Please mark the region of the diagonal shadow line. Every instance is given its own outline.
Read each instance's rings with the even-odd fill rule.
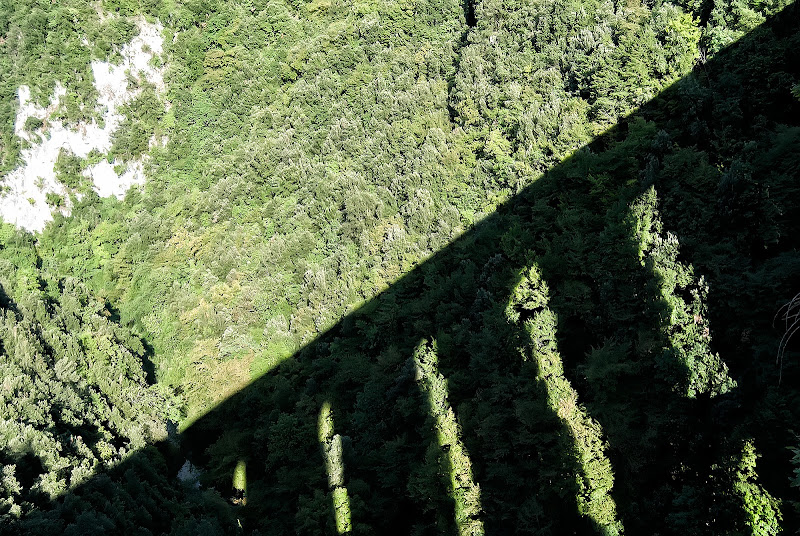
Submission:
[[[800,106],[789,97],[784,100],[764,100],[764,80],[800,77],[798,8],[793,4],[547,173],[470,230],[290,358],[206,414],[184,432],[181,451],[169,441],[134,455],[108,473],[91,479],[10,530],[53,535],[103,521],[108,532],[188,530],[233,533],[257,529],[262,533],[332,533],[334,524],[316,428],[320,405],[330,402],[341,437],[354,532],[396,534],[453,532],[453,499],[445,493],[430,423],[414,374],[413,351],[424,340],[437,339],[440,363],[482,493],[482,515],[489,533],[591,533],[598,530],[577,512],[574,449],[562,423],[546,405],[546,392],[534,381],[538,368],[518,358],[520,331],[506,320],[505,309],[522,270],[537,265],[551,289],[550,307],[559,315],[558,347],[589,411],[604,428],[616,476],[614,495],[628,533],[670,534],[691,526],[696,533],[721,533],[741,524],[746,513],[713,494],[727,490],[703,484],[710,470],[732,456],[725,436],[747,424],[741,414],[719,420],[720,407],[736,402],[737,394],[685,398],[672,385],[686,383],[689,372],[681,361],[663,362],[677,352],[664,335],[666,303],[657,291],[661,276],[640,262],[628,207],[653,184],[659,190],[681,182],[679,177],[650,176],[646,171],[684,148],[706,149],[724,161],[746,136],[758,134],[747,122],[800,126]],[[231,475],[242,460],[247,464],[247,505],[234,507],[165,482],[182,463],[185,455],[204,471],[203,483],[231,495]],[[622,355],[616,388],[609,389],[607,379],[578,374],[580,366],[591,368],[594,348],[610,349]],[[691,203],[719,202],[707,185],[683,185]],[[738,116],[720,114],[719,91],[732,90]],[[707,238],[709,230],[681,229],[679,239],[693,245]],[[590,177],[604,172],[614,188],[595,192]],[[668,202],[664,222],[685,220],[681,206]],[[797,248],[796,238],[788,238],[783,250]]]

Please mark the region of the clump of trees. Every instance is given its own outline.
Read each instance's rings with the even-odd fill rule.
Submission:
[[[174,443],[174,424],[180,417],[180,403],[169,389],[153,383],[152,367],[145,341],[117,323],[114,312],[79,281],[55,277],[43,269],[31,236],[4,223],[0,230],[0,341],[3,353],[0,369],[0,467],[0,520],[8,534],[79,534],[100,530],[116,533],[160,534],[165,526],[175,527],[175,534],[184,534],[203,526],[220,533],[233,530],[233,520],[223,512],[213,520],[199,521],[203,509],[225,507],[217,494],[181,487],[171,466],[180,463]]]

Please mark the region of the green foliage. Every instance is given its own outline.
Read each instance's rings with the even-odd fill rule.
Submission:
[[[715,4],[711,12],[710,24],[705,29],[705,38],[708,43],[709,52],[714,53],[731,44],[764,22],[768,17],[778,13],[790,3],[786,0],[774,0],[765,2],[745,0],[737,0],[730,2]]]
[[[578,404],[576,392],[564,375],[563,363],[556,346],[556,315],[547,307],[549,300],[547,284],[541,279],[541,272],[535,268],[528,269],[512,293],[506,313],[510,321],[523,324],[526,337],[524,347],[520,349],[524,359],[535,361],[538,369],[537,380],[544,384],[550,408],[565,424],[566,431],[574,442],[573,455],[579,471],[576,475],[578,512],[589,518],[599,533],[607,535],[619,535],[624,533],[622,524],[618,517],[614,500],[611,495],[614,479],[611,463],[606,454],[607,445],[603,438],[602,427],[588,415],[585,408]]]
[[[770,536],[780,533],[780,522],[782,518],[779,501],[770,495],[763,487],[756,483],[756,463],[758,456],[751,440],[744,443],[741,456],[735,477],[735,490],[741,499],[747,516],[746,523],[754,535],[761,536]]]
[[[3,384],[0,417],[0,463],[4,466],[0,514],[5,524],[27,516],[68,490],[86,481],[98,471],[112,467],[149,443],[166,437],[166,419],[178,419],[177,403],[162,386],[148,386],[143,365],[147,358],[141,339],[109,320],[110,312],[83,285],[71,278],[59,280],[38,269],[40,261],[28,236],[5,226],[0,244],[2,299],[0,318],[0,338],[4,354],[0,374]]]
[[[109,153],[109,158],[118,157],[124,160],[138,158],[147,152],[151,139],[156,133],[160,122],[164,115],[164,104],[159,100],[153,87],[147,87],[131,101],[123,105],[120,110],[125,118],[113,135],[113,144]]]
[[[727,367],[718,354],[712,353],[710,347],[710,329],[708,325],[706,299],[709,290],[703,279],[696,280],[691,267],[682,265],[678,260],[678,238],[670,233],[663,236],[662,226],[657,210],[657,200],[654,188],[650,187],[631,207],[631,215],[640,262],[657,277],[661,300],[657,305],[663,326],[671,347],[665,351],[662,362],[664,367],[671,368],[682,365],[686,372],[686,395],[692,398],[702,394],[714,396],[727,393],[737,385],[729,376]],[[691,296],[691,303],[681,296]],[[676,373],[666,370],[667,374]]]
[[[83,160],[62,147],[54,167],[57,180],[69,189],[76,190],[81,190],[88,187],[87,178],[83,176],[82,172],[84,167]]]
[[[29,116],[24,125],[24,130],[30,133],[32,133],[37,130],[41,129],[44,125],[43,120],[39,118],[34,116]]]
[[[237,464],[234,470],[233,477],[233,488],[243,493],[246,493],[247,486],[246,483],[246,463],[240,460]]]
[[[85,2],[71,1],[55,4],[41,0],[26,0],[0,7],[4,30],[0,50],[5,59],[0,65],[3,82],[0,92],[3,104],[0,108],[0,174],[4,174],[14,168],[19,158],[20,144],[13,131],[16,112],[16,94],[19,86],[24,84],[30,86],[33,102],[46,107],[57,82],[67,88],[59,114],[66,122],[91,119],[96,96],[90,64],[90,59],[107,57],[93,55],[82,41],[88,36],[93,40],[101,32],[97,29],[99,22],[97,10]]]
[[[426,341],[421,344],[415,352],[416,379],[428,401],[429,410],[437,438],[437,447],[447,454],[442,455],[439,462],[449,479],[448,494],[453,498],[455,505],[454,517],[458,534],[462,536],[478,536],[484,534],[484,527],[481,518],[481,499],[480,486],[474,481],[471,461],[462,441],[460,428],[452,407],[448,402],[448,391],[446,379],[439,373],[435,341],[432,348]]]
[[[165,28],[166,93],[147,88],[127,106],[110,155],[91,154],[84,162],[63,151],[56,170],[62,183],[84,195],[35,238],[3,227],[0,273],[7,294],[0,332],[10,367],[0,377],[14,388],[0,481],[3,514],[38,533],[106,532],[312,534],[350,530],[354,533],[494,532],[500,534],[608,533],[711,534],[773,533],[798,526],[775,498],[787,496],[787,427],[797,419],[795,348],[789,348],[784,392],[776,387],[774,309],[798,283],[798,107],[789,96],[798,79],[796,26],[755,28],[785,3],[621,3],[602,0],[541,2],[356,2],[103,1],[104,16],[78,2],[24,2],[0,10],[0,127],[3,170],[14,168],[21,145],[13,133],[17,87],[29,83],[35,102],[45,104],[57,80],[69,90],[61,114],[68,122],[95,114],[89,60],[114,57],[135,32],[134,15],[158,16]],[[147,154],[148,183],[122,199],[101,199],[88,189],[81,169],[102,158],[134,159]],[[144,444],[164,435],[166,418],[181,420],[184,444],[202,470],[204,491],[190,492],[171,480],[177,465]],[[239,461],[247,460],[247,505],[220,499],[245,487]],[[68,495],[41,516],[39,493]],[[157,387],[147,385],[142,358],[151,358]],[[756,476],[755,445],[767,452]]]
[[[63,196],[50,192],[46,193],[46,200],[47,204],[53,208],[59,208],[64,207],[65,203]]]

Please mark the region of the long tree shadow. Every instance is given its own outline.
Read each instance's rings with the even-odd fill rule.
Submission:
[[[195,422],[180,438],[136,455],[60,498],[50,510],[35,512],[13,529],[43,534],[99,525],[107,531],[202,532],[431,534],[436,533],[616,534],[717,534],[749,531],[768,514],[769,506],[754,514],[754,501],[770,502],[752,475],[741,468],[748,463],[748,444],[772,444],[766,486],[775,495],[788,496],[788,459],[775,457],[791,436],[754,421],[764,407],[764,386],[775,377],[765,366],[765,351],[776,334],[749,334],[756,342],[748,345],[728,316],[744,303],[753,304],[754,327],[766,325],[755,316],[800,286],[796,269],[769,270],[769,266],[798,266],[796,201],[800,138],[800,104],[791,98],[790,88],[800,77],[800,12],[794,5],[718,55],[514,197],[486,219],[293,356]],[[218,490],[230,503],[177,485],[174,477],[186,456],[202,473],[201,486]],[[797,380],[797,369],[787,365],[783,381],[788,385]],[[763,225],[781,234],[764,246]],[[772,426],[795,413],[781,405],[787,413],[775,416]],[[777,281],[755,281],[758,274],[781,276]],[[743,164],[746,151],[764,152]],[[798,524],[785,508],[787,528]]]

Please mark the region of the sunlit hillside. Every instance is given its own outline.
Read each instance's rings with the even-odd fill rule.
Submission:
[[[0,534],[639,534],[770,535],[800,531],[797,316],[800,275],[800,11],[787,1],[616,3],[610,0],[345,2],[338,0],[24,1],[0,4],[0,233]]]

